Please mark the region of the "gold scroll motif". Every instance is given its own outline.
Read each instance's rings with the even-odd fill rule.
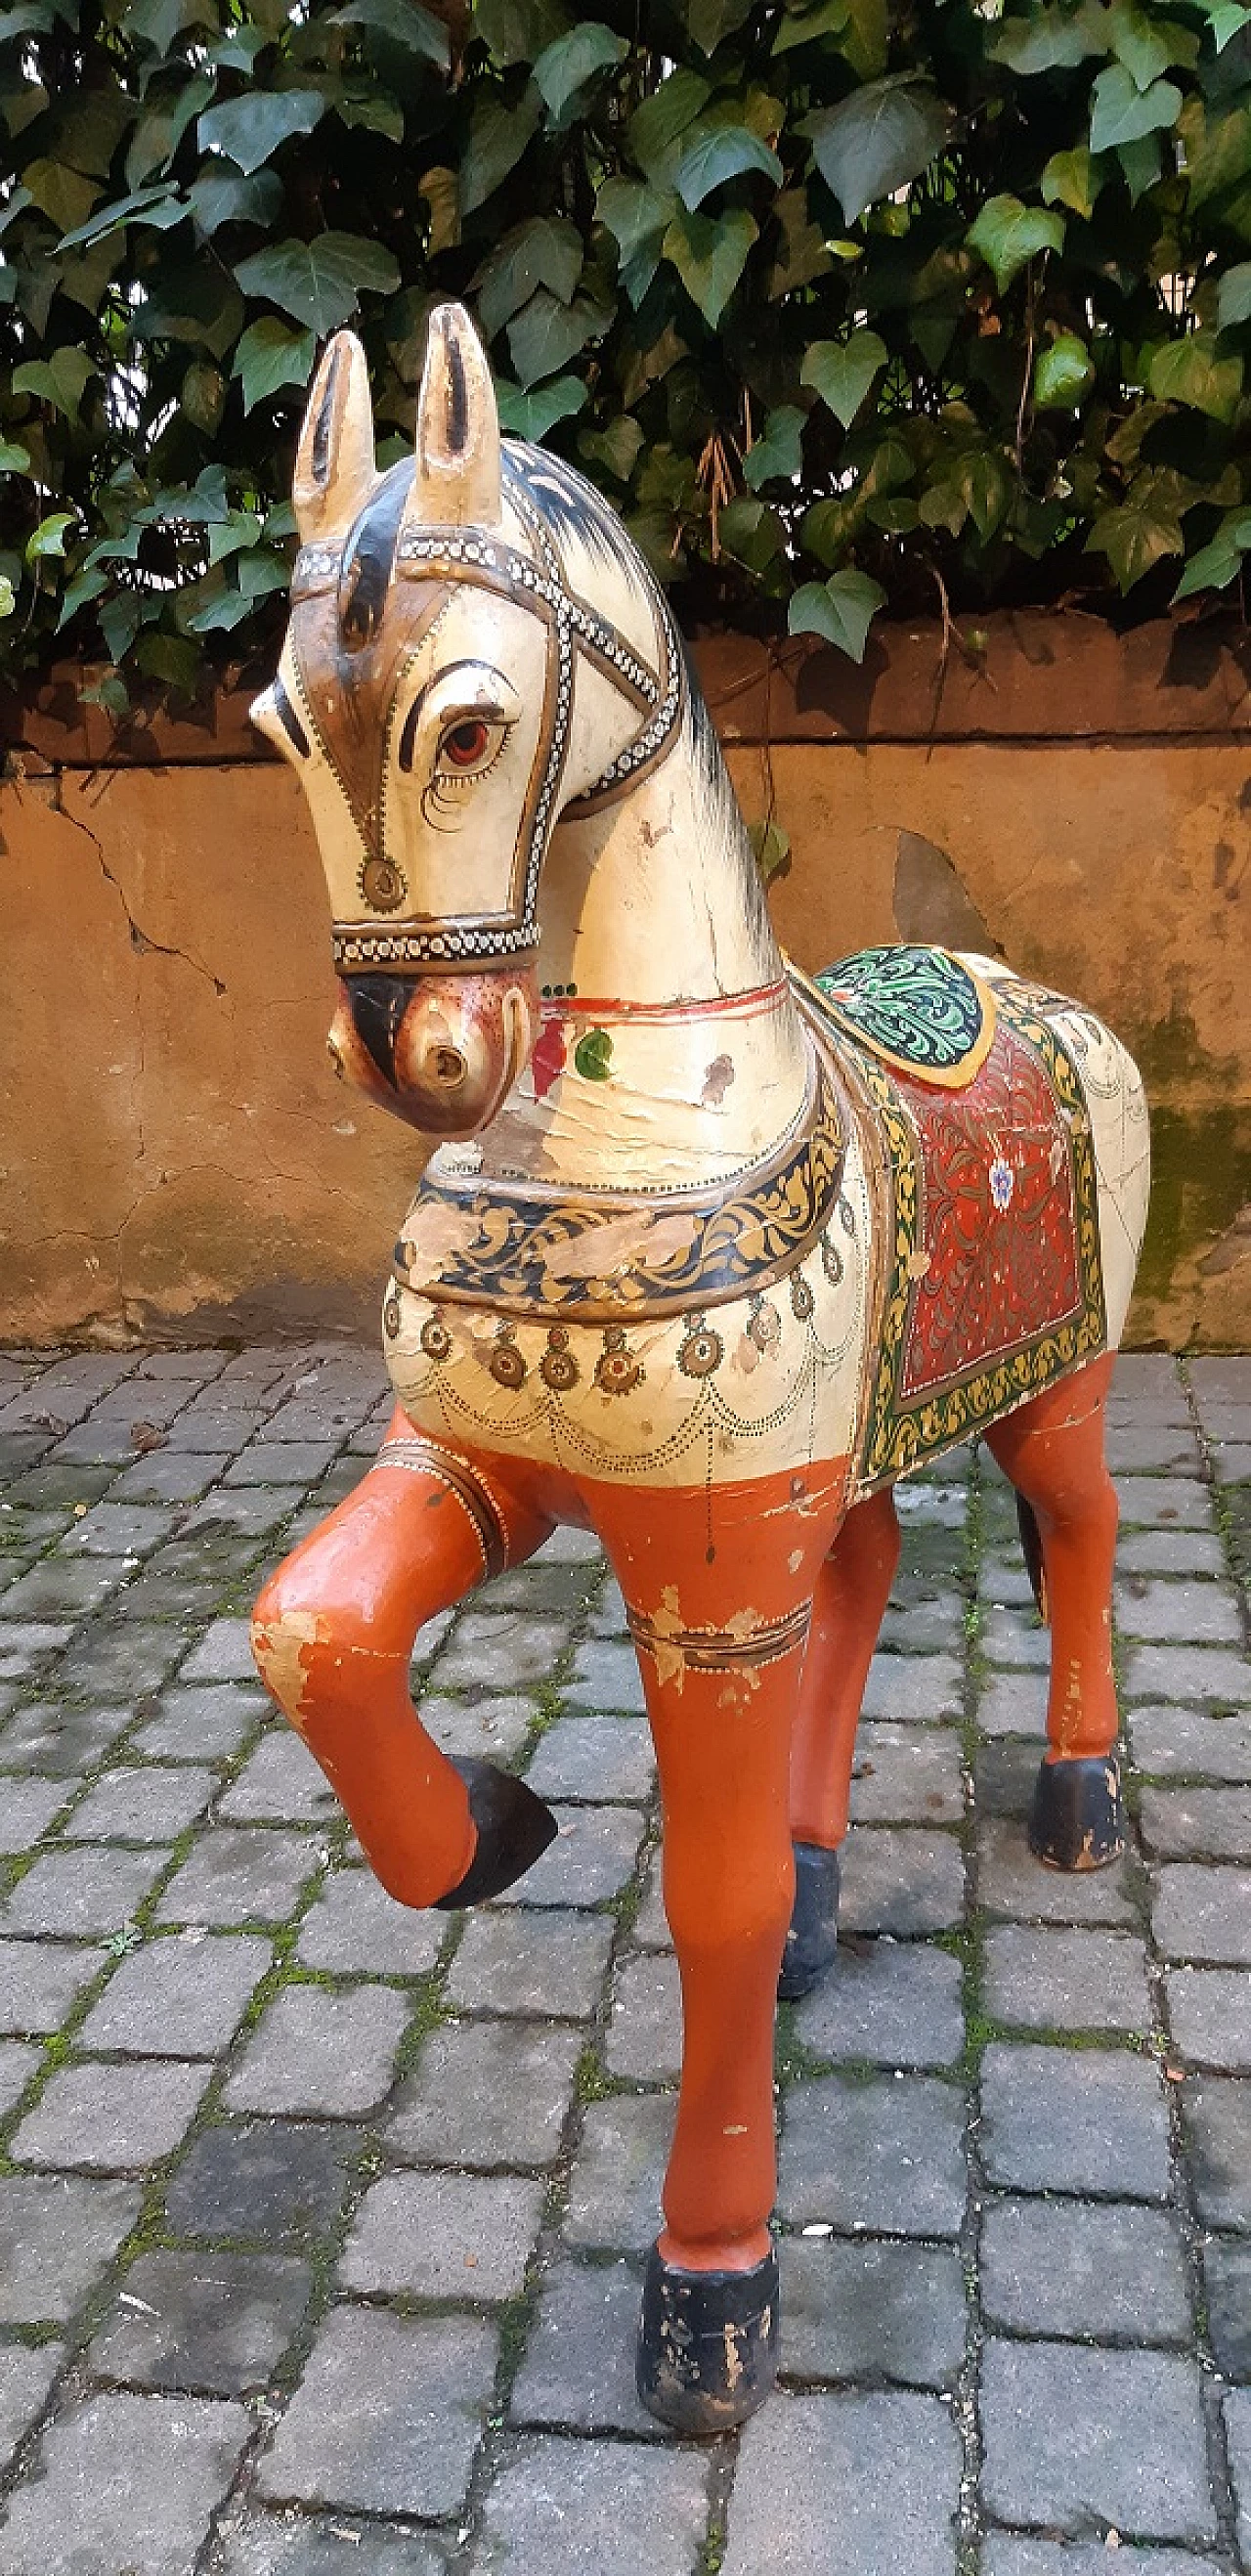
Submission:
[[[439,1303],[466,1304],[520,1319],[568,1316],[579,1323],[604,1324],[702,1310],[764,1289],[795,1270],[816,1243],[835,1205],[844,1170],[846,1126],[838,1094],[823,1063],[804,1132],[734,1184],[652,1200],[634,1195],[559,1196],[499,1183],[424,1182],[412,1213],[415,1232],[430,1233],[432,1212],[447,1211],[441,1234],[449,1247],[424,1263],[410,1238],[397,1242],[394,1275],[398,1284]]]

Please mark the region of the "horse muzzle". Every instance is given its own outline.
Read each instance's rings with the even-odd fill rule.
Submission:
[[[451,1139],[469,1139],[488,1125],[528,1062],[539,1028],[539,996],[533,972],[524,966],[503,971],[421,976],[366,974],[344,976],[327,1044],[336,1069],[421,1133]]]

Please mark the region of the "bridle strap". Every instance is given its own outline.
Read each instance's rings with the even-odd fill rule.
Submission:
[[[581,654],[629,700],[643,719],[639,730],[568,810],[573,814],[592,810],[620,795],[666,746],[683,709],[684,674],[667,611],[657,596],[652,605],[664,663],[659,676],[648,668],[619,629],[566,586],[557,550],[539,513],[518,485],[508,495],[534,540],[537,563],[499,537],[452,527],[408,526],[401,531],[394,563],[395,577],[468,584],[532,603],[550,630],[556,662],[549,679],[540,754],[521,815],[515,857],[521,864],[521,911],[514,921],[450,923],[433,932],[402,924],[337,923],[332,934],[336,966],[358,972],[395,965],[467,970],[530,954],[539,944],[537,902],[540,873],[570,737],[577,656]],[[323,543],[301,549],[292,579],[292,604],[337,587],[341,569],[340,549]]]

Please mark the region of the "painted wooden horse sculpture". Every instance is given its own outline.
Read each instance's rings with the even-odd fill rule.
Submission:
[[[315,379],[293,487],[301,541],[281,673],[256,713],[307,789],[331,894],[340,1000],[329,1043],[344,1072],[427,1139],[427,1158],[384,1297],[385,1354],[399,1403],[375,1467],[269,1580],[255,1610],[255,1652],[266,1684],[332,1782],[382,1883],[406,1905],[458,1907],[496,1895],[537,1858],[555,1824],[522,1781],[437,1750],[410,1701],[409,1656],[418,1627],[570,1521],[598,1531],[624,1592],[658,1755],[664,1818],[663,1894],[682,1975],[685,2054],[661,2234],[646,2275],[638,2369],[646,2404],[679,2430],[714,2431],[747,2415],[771,2385],[777,2333],[771,2050],[775,1993],[803,1993],[831,1961],[857,1710],[898,1555],[893,1482],[954,1443],[980,1432],[1021,1495],[1053,1627],[1048,1739],[1030,1830],[1035,1852],[1066,1869],[1108,1860],[1123,1838],[1108,1614],[1117,1505],[1104,1462],[1103,1412],[1145,1215],[1149,1155],[1142,1086],[1121,1045],[1087,1013],[989,963],[912,948],[864,952],[813,984],[781,959],[718,748],[666,605],[604,501],[562,462],[501,439],[488,367],[463,310],[433,313],[413,461],[378,475],[362,350],[340,334]]]

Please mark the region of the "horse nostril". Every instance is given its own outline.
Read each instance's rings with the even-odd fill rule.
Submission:
[[[456,1088],[466,1080],[468,1069],[466,1060],[460,1051],[450,1046],[436,1046],[432,1051],[431,1068],[435,1081],[442,1087],[449,1090]]]

